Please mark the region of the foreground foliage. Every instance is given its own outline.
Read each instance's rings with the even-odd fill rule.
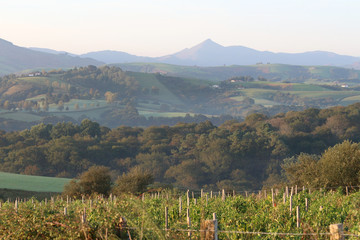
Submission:
[[[183,209],[179,213],[179,195],[174,192],[163,192],[159,198],[151,198],[148,194],[143,201],[137,197],[126,196],[115,198],[104,199],[98,196],[88,200],[76,200],[70,201],[58,199],[53,201],[44,201],[40,202],[32,200],[19,203],[17,209],[14,203],[3,203],[0,212],[0,236],[12,239],[127,239],[129,233],[133,239],[187,239],[186,205],[186,194],[182,195]],[[293,196],[293,211],[289,213],[289,198],[284,205],[281,193],[276,196],[276,207],[272,206],[271,196],[260,198],[257,194],[246,198],[241,196],[229,197],[224,201],[219,197],[215,198],[198,198],[196,205],[194,199],[190,198],[189,210],[194,237],[198,237],[201,219],[212,219],[212,214],[216,212],[219,225],[219,239],[325,239],[329,238],[321,233],[328,233],[330,224],[343,223],[346,234],[357,235],[359,231],[360,193],[355,193],[345,196],[340,192],[325,193],[317,191],[310,194],[302,192]],[[307,236],[280,236],[256,234],[246,234],[234,233],[234,231],[241,232],[294,233],[314,234]],[[296,229],[296,221],[295,206],[300,206],[301,227]],[[169,210],[169,231],[165,231],[165,205]],[[305,209],[305,198],[309,198],[309,207],[307,213]],[[127,224],[121,223],[120,217],[126,218]],[[67,215],[63,214],[65,206]]]

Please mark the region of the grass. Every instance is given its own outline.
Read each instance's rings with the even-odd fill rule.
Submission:
[[[360,94],[356,96],[347,97],[341,100],[340,103],[341,105],[345,106],[358,102],[360,102]]]
[[[159,81],[154,74],[148,74],[136,72],[128,72],[128,75],[134,77],[138,82],[140,86],[144,88],[148,88],[150,91],[153,86],[158,88],[159,90],[159,95],[152,95],[152,98],[154,98],[160,101],[171,104],[182,104],[181,100],[175,95],[170,91],[161,83]]]
[[[129,63],[127,64],[117,64],[123,69],[129,71],[154,73],[155,72],[164,72],[169,75],[181,77],[203,79],[213,81],[219,81],[228,79],[234,76],[251,76],[255,78],[260,76],[277,81],[288,80],[295,82],[304,82],[310,79],[317,81],[336,81],[340,79],[344,80],[349,79],[360,79],[360,71],[330,66],[301,66],[281,64],[267,64],[243,66],[235,65],[227,66],[209,67],[187,66],[181,66],[168,64],[154,63]]]
[[[182,112],[161,112],[151,111],[141,110],[140,109],[139,114],[144,116],[147,117],[151,117],[149,116],[156,117],[186,117],[184,116],[188,113]],[[192,116],[195,114],[189,114]]]
[[[2,172],[0,172],[0,189],[8,189],[19,190],[39,192],[62,192],[65,184],[66,184],[72,179],[62,178],[49,177],[37,176],[24,175]]]
[[[329,97],[336,100],[341,100],[348,97],[360,95],[360,92],[356,91],[291,91],[288,93],[296,95],[300,97],[305,97],[317,99],[318,98],[325,98]]]
[[[31,122],[40,121],[41,119],[41,117],[30,113],[22,112],[6,112],[4,113],[0,113],[0,118],[10,119],[27,122]]]

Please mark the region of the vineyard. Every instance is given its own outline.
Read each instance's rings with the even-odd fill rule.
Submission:
[[[255,193],[243,193],[239,194],[220,192],[215,193],[211,192],[188,192],[182,193],[171,191],[145,194],[139,197],[131,196],[111,196],[107,198],[100,196],[84,197],[76,200],[68,197],[59,197],[38,201],[34,199],[0,202],[0,239],[191,239],[199,239],[201,232],[200,227],[202,220],[212,220],[216,214],[217,226],[216,230],[219,239],[329,239],[329,225],[342,222],[346,239],[359,239],[360,213],[360,192],[355,192],[348,194],[340,189],[333,191],[294,191],[289,192],[284,190],[262,191]]]

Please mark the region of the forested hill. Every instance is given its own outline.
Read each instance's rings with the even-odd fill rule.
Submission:
[[[335,107],[321,110],[317,109],[310,109],[299,112],[290,112],[269,118],[261,114],[255,114],[248,116],[244,122],[228,121],[218,127],[207,121],[198,124],[194,123],[189,124],[179,123],[172,127],[167,126],[142,128],[122,126],[112,130],[89,120],[83,120],[79,126],[71,123],[61,123],[54,125],[48,125],[42,124],[34,126],[29,130],[10,132],[0,132],[0,171],[36,175],[74,177],[86,170],[93,165],[101,165],[108,166],[118,174],[127,172],[136,167],[149,170],[154,177],[156,182],[172,184],[176,186],[194,189],[203,188],[255,189],[265,185],[281,182],[281,165],[286,158],[294,156],[302,152],[314,154],[319,154],[329,147],[348,139],[356,142],[360,141],[360,104],[355,104],[347,107]]]

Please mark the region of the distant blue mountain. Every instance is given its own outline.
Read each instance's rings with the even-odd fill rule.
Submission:
[[[153,58],[149,57],[144,57],[132,55],[124,52],[118,51],[104,50],[106,51],[102,51],[92,52],[81,55],[81,57],[96,59],[96,60],[107,63],[107,64],[116,63],[120,63],[141,62],[153,62],[157,61]]]
[[[267,63],[274,63],[296,65],[321,65],[344,66],[350,65],[360,60],[360,58],[336,54],[331,52],[317,51],[301,53],[275,53],[267,51],[259,51],[249,48],[241,46],[233,46],[225,47],[218,44],[209,39],[189,49],[185,49],[177,53],[160,58],[157,60],[159,61],[172,64],[187,65],[210,66],[233,65],[252,65],[260,62]]]
[[[234,46],[224,47],[209,39],[193,47],[185,49],[179,52],[161,57],[156,58],[136,56],[123,52],[109,51],[91,52],[80,56],[85,57],[89,57],[109,64],[112,63],[149,62],[158,62],[171,64],[191,66],[195,65],[200,66],[211,66],[234,65],[252,65],[260,62],[267,63],[274,63],[296,65],[314,65],[349,66],[360,61],[360,58],[357,57],[341,55],[334,53],[322,51],[316,51],[301,53],[277,53],[266,51],[259,51],[249,48],[241,46]]]
[[[35,69],[46,69],[67,68],[71,68],[77,66],[98,65],[105,64],[93,59],[86,58],[82,58],[78,56],[72,56],[68,54],[54,54],[41,51],[37,51],[26,48],[20,47],[12,44],[12,43],[2,39],[0,39],[0,75],[19,72],[26,70]]]

